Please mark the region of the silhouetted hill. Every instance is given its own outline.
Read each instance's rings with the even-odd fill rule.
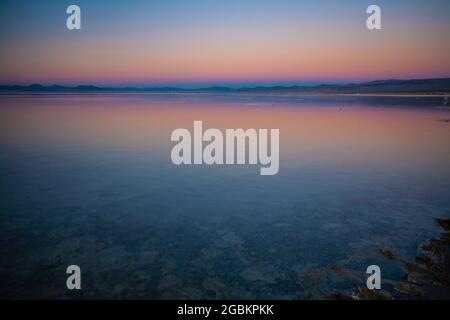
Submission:
[[[0,92],[49,92],[60,93],[103,92],[200,92],[223,93],[281,93],[304,94],[409,94],[431,94],[446,93],[450,92],[450,78],[441,78],[437,79],[392,80],[382,80],[360,83],[354,83],[335,85],[327,84],[315,86],[262,86],[242,88],[216,87],[212,87],[193,89],[184,89],[173,87],[150,87],[146,88],[132,87],[100,87],[92,85],[81,85],[72,87],[57,85],[44,86],[39,84],[33,84],[28,86],[14,85],[0,85]]]

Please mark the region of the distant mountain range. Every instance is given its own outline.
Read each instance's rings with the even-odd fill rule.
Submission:
[[[360,83],[338,84],[328,84],[313,86],[263,86],[238,88],[222,87],[212,87],[193,89],[185,89],[173,87],[102,87],[91,85],[68,86],[56,85],[45,86],[38,84],[33,84],[28,86],[18,85],[0,85],[0,92],[51,92],[58,93],[109,92],[184,92],[239,93],[266,93],[281,94],[285,93],[294,94],[437,94],[450,93],[450,78],[440,78],[438,79],[391,80],[380,80]]]

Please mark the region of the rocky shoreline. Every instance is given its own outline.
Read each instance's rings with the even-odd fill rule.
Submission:
[[[325,298],[339,300],[369,300],[402,299],[431,300],[446,300],[450,298],[450,219],[434,219],[443,230],[439,238],[430,240],[419,248],[419,254],[412,260],[405,259],[390,250],[382,249],[378,249],[378,254],[389,260],[398,263],[404,271],[405,275],[403,279],[399,281],[385,279],[383,280],[392,290],[385,289],[372,291],[362,286],[355,287],[344,291],[336,291],[328,293]],[[352,277],[355,273],[337,266],[330,266],[329,271],[339,276]]]

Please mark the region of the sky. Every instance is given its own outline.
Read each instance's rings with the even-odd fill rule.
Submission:
[[[86,84],[124,86],[163,86],[198,87],[208,85],[242,86],[247,85],[276,85],[357,82],[381,79],[400,79],[450,77],[450,0],[347,0],[343,1],[333,0],[145,0],[0,0],[0,84],[62,84],[67,85]],[[75,3],[81,7],[82,29],[69,31],[66,27],[66,7]],[[382,30],[369,31],[366,27],[366,9],[372,3],[381,7]]]

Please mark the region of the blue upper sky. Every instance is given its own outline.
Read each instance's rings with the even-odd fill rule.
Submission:
[[[105,0],[56,1],[49,0],[31,1],[17,0],[13,1],[3,0],[0,4],[0,41],[2,48],[0,55],[0,83],[61,83],[65,84],[86,83],[124,85],[174,85],[195,86],[204,85],[285,84],[360,81],[387,78],[441,77],[450,75],[450,18],[450,1],[443,0],[415,1],[362,1],[352,0],[340,1],[262,0],[218,1],[196,0],[133,1]],[[82,12],[82,30],[68,31],[65,26],[66,8],[70,4],[80,5]],[[370,31],[365,27],[366,9],[369,4],[378,4],[382,10],[382,30]]]

